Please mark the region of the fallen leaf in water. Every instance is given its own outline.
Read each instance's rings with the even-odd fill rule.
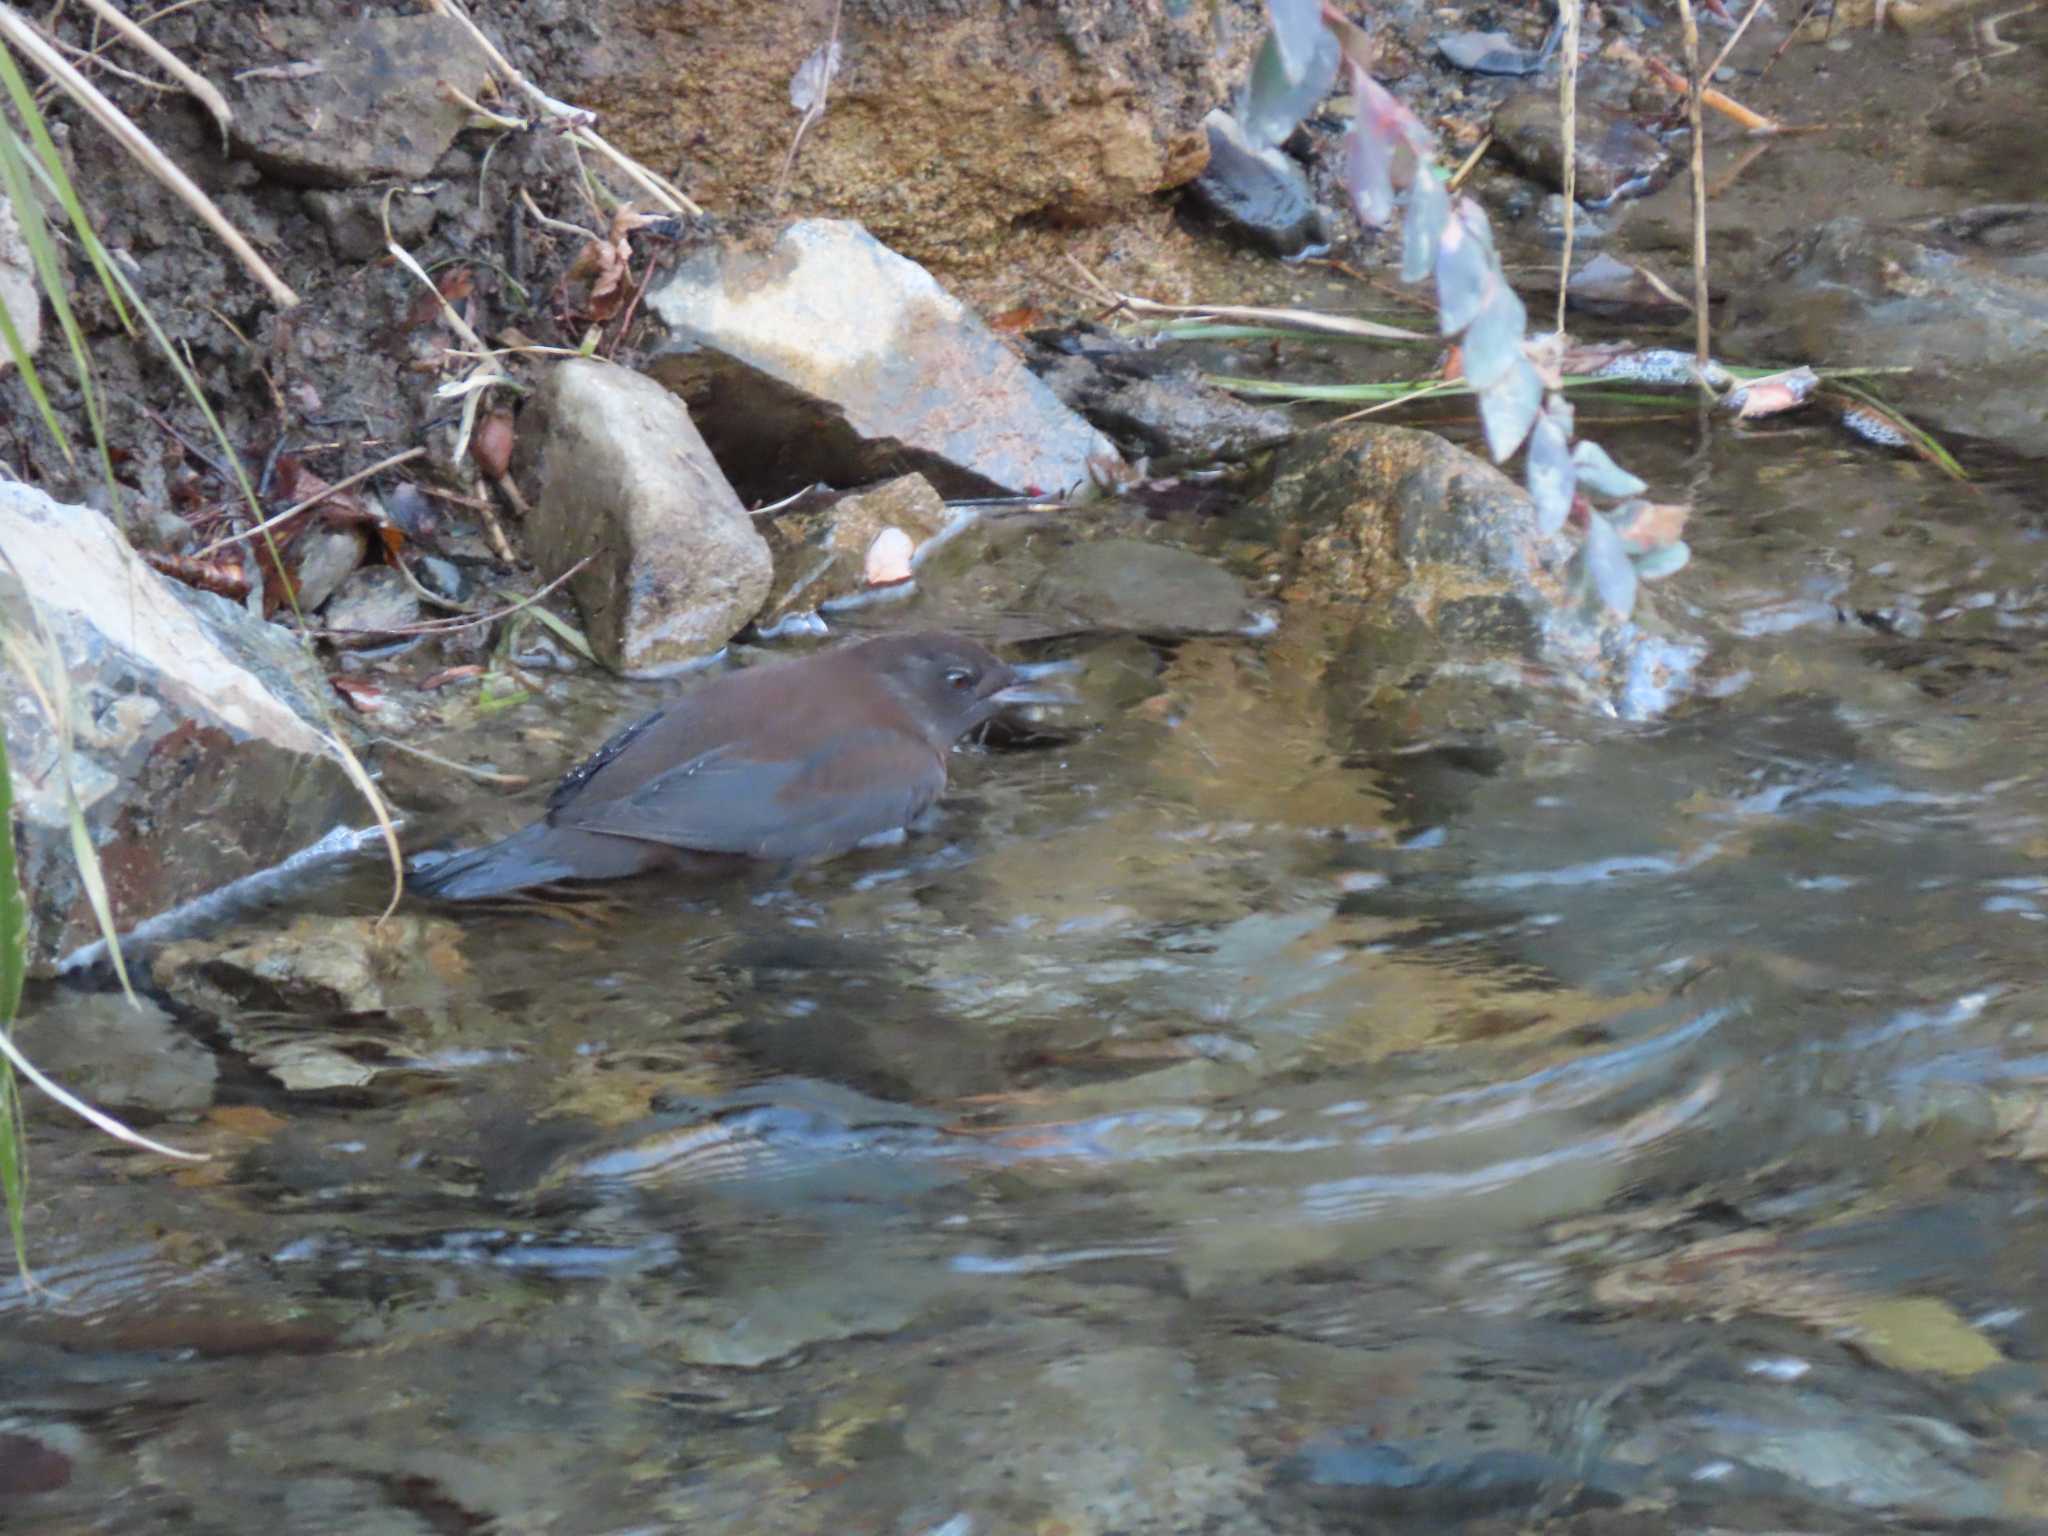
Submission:
[[[208,1123],[232,1134],[259,1140],[267,1140],[288,1125],[289,1121],[264,1108],[254,1105],[235,1105],[231,1106],[215,1106],[207,1110],[204,1118]]]
[[[1737,386],[1724,398],[1724,406],[1735,411],[1738,419],[1750,419],[1795,409],[1805,404],[1819,383],[1811,367],[1802,366]]]

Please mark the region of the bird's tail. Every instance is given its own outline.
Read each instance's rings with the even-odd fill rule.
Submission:
[[[642,872],[662,861],[667,849],[636,840],[552,826],[541,820],[493,844],[447,856],[425,867],[414,867],[407,880],[414,893],[440,900],[463,901],[492,897],[558,881],[618,878]]]

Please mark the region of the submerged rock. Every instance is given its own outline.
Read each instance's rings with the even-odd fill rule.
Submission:
[[[516,470],[528,485],[533,508],[527,527],[529,550],[550,580],[591,556],[570,587],[584,615],[588,639],[600,660],[617,671],[635,673],[664,670],[713,653],[752,618],[769,591],[772,568],[770,550],[720,470],[681,400],[629,368],[579,358],[559,363],[546,375],[522,419]]]
[[[1576,195],[1583,204],[1596,205],[1616,196],[1635,195],[1652,189],[1668,172],[1672,159],[1660,140],[1625,117],[1601,108],[1581,105],[1575,137]],[[1564,163],[1562,121],[1554,93],[1527,91],[1507,98],[1494,112],[1491,129],[1499,148],[1515,163],[1552,190],[1562,190]]]
[[[212,1102],[218,1071],[213,1055],[176,1025],[165,1011],[145,998],[132,1002],[118,993],[86,993],[62,990],[27,1007],[14,1039],[39,1068],[90,1102],[105,1108],[167,1113],[200,1109]],[[50,1102],[33,1095],[27,1102],[41,1106]]]
[[[1026,599],[1034,616],[1059,629],[1105,633],[1133,633],[1162,638],[1252,632],[1262,623],[1243,584],[1225,569],[1190,551],[1142,540],[1113,538],[1070,546],[1052,559]]]
[[[287,858],[341,823],[366,818],[363,806],[318,726],[327,683],[297,641],[226,600],[169,582],[139,560],[111,524],[93,509],[59,504],[25,485],[0,485],[0,577],[0,630],[44,667],[43,692],[50,695],[52,661],[68,683],[72,753],[68,773],[103,868],[114,918],[124,928]],[[72,857],[61,737],[12,665],[0,669],[0,709],[12,775],[23,886],[30,894],[32,964],[39,970],[99,935]],[[55,644],[56,657],[47,656],[37,612]]]
[[[1885,379],[1885,392],[1920,424],[1986,440],[2031,457],[2048,457],[2048,204],[1991,205],[1934,218],[1887,224],[1852,216],[1830,220],[1776,256],[1734,322],[1772,354],[1840,366],[1867,364],[1909,367],[1912,373]]]
[[[1279,524],[1275,537],[1294,555],[1289,597],[1324,604],[1364,605],[1361,648],[1389,669],[1411,668],[1442,660],[1506,662],[1518,671],[1532,663],[1626,718],[1654,717],[1683,694],[1704,652],[1696,639],[1658,634],[1642,616],[1624,621],[1603,607],[1589,614],[1563,583],[1573,544],[1567,536],[1541,537],[1526,493],[1502,472],[1439,436],[1362,421],[1283,449],[1263,507]]]
[[[443,81],[477,100],[491,81],[490,62],[459,22],[444,15],[370,16],[352,23],[313,25],[281,19],[272,23],[291,63],[237,75],[229,99],[236,115],[229,136],[234,149],[276,179],[310,186],[333,187],[426,176],[470,120],[468,109],[442,95]]]
[[[416,1008],[437,1009],[468,980],[468,968],[460,949],[461,929],[447,920],[408,914],[381,920],[305,915],[283,930],[253,926],[165,945],[152,959],[152,974],[157,985],[186,1006],[228,1020],[246,1011],[364,1015]]]
[[[785,494],[811,483],[862,484],[915,469],[949,497],[1018,493],[1065,495],[1119,470],[1121,461],[1110,442],[1062,404],[982,322],[920,267],[884,247],[855,222],[812,220],[794,224],[764,253],[731,246],[708,249],[686,261],[646,302],[670,330],[648,370],[685,399],[706,440],[734,481],[764,495]]]
[[[1187,197],[1193,208],[1233,239],[1284,258],[1297,255],[1328,240],[1306,173],[1280,148],[1253,149],[1232,116],[1218,109],[1204,119],[1209,141],[1209,164],[1188,188]]]

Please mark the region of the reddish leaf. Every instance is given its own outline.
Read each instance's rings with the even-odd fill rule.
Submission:
[[[369,713],[381,708],[384,701],[384,691],[381,685],[374,680],[337,673],[329,679],[332,685],[359,713]]]
[[[496,480],[504,478],[509,472],[515,439],[513,417],[509,411],[497,410],[486,415],[477,424],[471,443],[471,455],[476,464],[489,479]]]

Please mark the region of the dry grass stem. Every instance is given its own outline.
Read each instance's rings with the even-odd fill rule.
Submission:
[[[1703,370],[1710,359],[1710,323],[1706,204],[1707,196],[1704,157],[1703,109],[1697,17],[1691,0],[1678,0],[1688,75],[1688,116],[1690,131],[1690,173],[1692,200],[1694,285],[1697,365]]]
[[[1568,290],[1576,231],[1576,109],[1582,0],[1560,0],[1563,24],[1562,49],[1564,59],[1560,77],[1560,114],[1563,139],[1563,239],[1560,263],[1555,329],[1561,338],[1565,333]]]
[[[188,66],[173,52],[160,43],[139,24],[113,5],[110,0],[80,0],[83,4],[118,34],[143,52],[203,105],[213,117],[224,137],[233,121],[233,113],[227,101],[213,84]]]
[[[453,17],[470,34],[505,80],[533,101],[545,115],[568,124],[567,137],[605,157],[638,186],[673,213],[701,216],[704,211],[679,189],[611,145],[591,127],[596,115],[551,97],[528,80],[473,21],[457,0],[428,0],[431,10]]]
[[[10,6],[0,5],[0,36],[57,83],[155,177],[185,202],[258,280],[282,308],[296,307],[299,299],[228,220],[215,203],[124,114]]]

